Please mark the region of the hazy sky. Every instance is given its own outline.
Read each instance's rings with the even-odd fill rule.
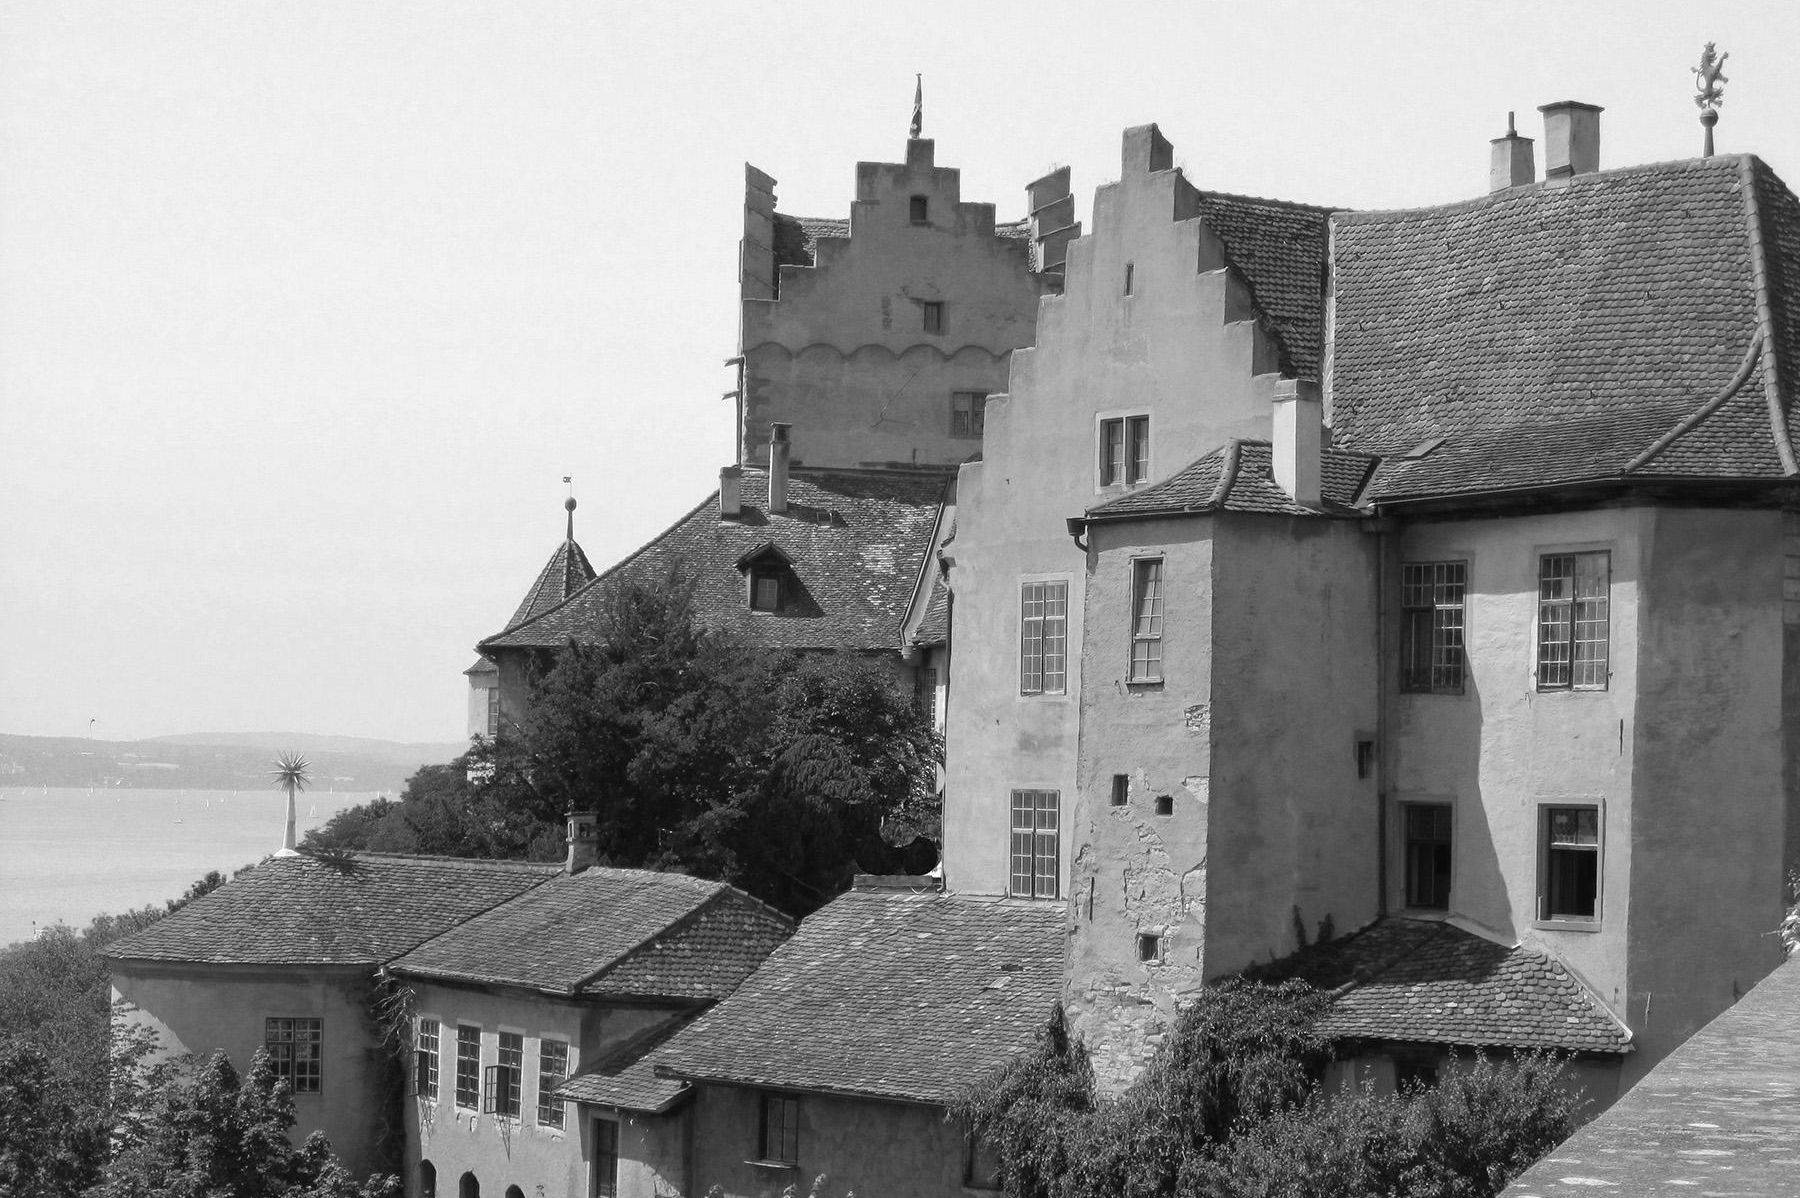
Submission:
[[[964,199],[995,201],[1002,221],[1024,215],[1023,183],[1068,162],[1084,220],[1094,186],[1116,175],[1121,128],[1156,120],[1199,186],[1354,207],[1410,206],[1478,195],[1508,108],[1538,137],[1537,104],[1568,98],[1603,104],[1602,166],[1693,156],[1700,147],[1689,69],[1709,38],[1731,53],[1719,151],[1756,151],[1800,187],[1800,3],[1677,2],[1001,4],[691,3],[110,2],[0,3],[0,732],[127,737],[189,731],[276,729],[437,740],[460,737],[472,645],[499,628],[562,535],[563,474],[576,477],[578,538],[598,566],[609,564],[705,497],[731,453],[731,356],[744,161],[774,174],[784,212],[847,215],[855,160],[901,157],[918,70],[940,165],[962,166]]]

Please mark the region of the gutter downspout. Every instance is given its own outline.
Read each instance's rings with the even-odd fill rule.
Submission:
[[[1379,526],[1376,534],[1377,556],[1377,695],[1376,734],[1377,826],[1377,917],[1385,918],[1389,913],[1388,864],[1389,750],[1388,688],[1389,657],[1388,652],[1388,601],[1387,566],[1389,546],[1389,532]]]

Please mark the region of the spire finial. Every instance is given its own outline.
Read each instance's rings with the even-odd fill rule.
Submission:
[[[915,89],[915,98],[910,130],[910,139],[919,139],[922,135],[922,72],[915,75],[916,84]]]
[[[572,476],[563,476],[563,480],[569,489],[569,494],[565,501],[564,505],[567,515],[566,539],[571,542],[574,540],[573,533],[573,514],[577,506],[577,502],[572,493]]]
[[[1701,109],[1699,119],[1705,131],[1703,157],[1711,157],[1714,152],[1713,129],[1718,120],[1718,108],[1722,103],[1723,84],[1729,82],[1722,69],[1729,53],[1715,53],[1715,43],[1709,41],[1704,48],[1699,65],[1693,72],[1697,90],[1694,103]]]

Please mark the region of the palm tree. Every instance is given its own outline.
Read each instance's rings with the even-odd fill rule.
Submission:
[[[296,843],[296,796],[299,791],[304,790],[311,780],[309,761],[298,752],[284,751],[277,756],[276,768],[269,772],[276,788],[285,790],[287,795],[286,822],[282,848],[277,852],[277,856],[297,856]]]

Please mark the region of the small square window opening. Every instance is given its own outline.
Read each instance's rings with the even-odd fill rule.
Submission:
[[[1139,933],[1137,937],[1137,949],[1139,962],[1156,962],[1161,959],[1162,947],[1162,936],[1154,934]]]
[[[1111,784],[1111,805],[1115,807],[1122,807],[1128,805],[1129,799],[1130,779],[1128,774],[1113,774]]]
[[[1165,794],[1156,796],[1155,803],[1155,813],[1160,816],[1172,816],[1174,808],[1174,799],[1172,795]]]
[[[929,197],[922,195],[912,195],[909,200],[909,217],[912,224],[924,224],[929,222]]]

